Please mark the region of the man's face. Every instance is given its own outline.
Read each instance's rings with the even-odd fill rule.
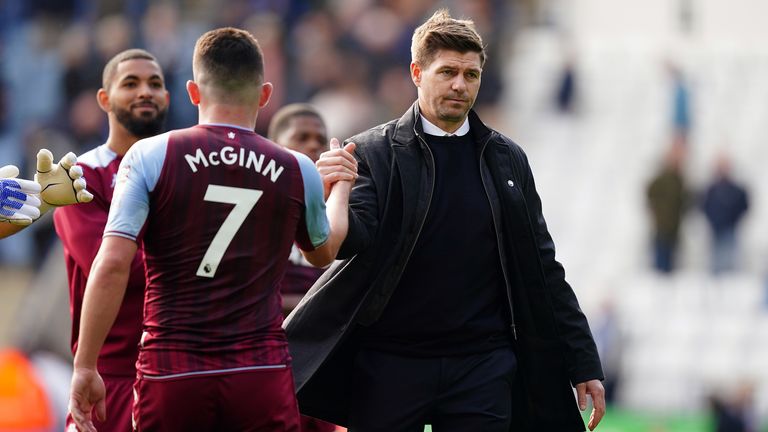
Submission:
[[[289,122],[288,127],[279,134],[276,138],[277,143],[287,148],[304,154],[315,162],[319,159],[321,153],[328,149],[328,144],[326,128],[321,119],[311,115],[300,115],[292,118]]]
[[[480,53],[470,51],[465,53],[449,50],[439,50],[430,64],[424,68],[412,62],[411,69],[412,78],[418,89],[418,96],[420,111],[429,121],[447,131],[452,132],[462,124],[474,102],[480,87],[482,69]]]
[[[150,60],[142,59],[133,59],[119,63],[109,91],[109,103],[110,109],[115,115],[119,123],[133,135],[139,138],[143,138],[155,135],[162,132],[168,105],[169,96],[164,83],[162,72],[158,64]]]

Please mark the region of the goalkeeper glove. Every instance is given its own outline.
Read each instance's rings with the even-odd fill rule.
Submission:
[[[40,196],[42,200],[41,209],[41,214],[53,207],[63,206],[73,204],[90,202],[94,196],[86,190],[86,183],[81,167],[75,165],[78,160],[72,151],[63,156],[57,165],[53,165],[53,155],[48,149],[41,149],[37,155],[37,173],[34,180],[41,186]]]
[[[30,224],[40,216],[39,206],[42,205],[40,201],[34,194],[40,193],[42,187],[37,183],[32,181],[16,178],[20,172],[16,166],[8,165],[0,168],[0,221],[25,226]]]

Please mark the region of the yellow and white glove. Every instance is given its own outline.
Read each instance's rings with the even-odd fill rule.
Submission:
[[[86,183],[81,167],[74,165],[78,162],[75,154],[71,152],[62,157],[58,164],[53,165],[53,155],[48,149],[41,149],[37,155],[37,173],[34,178],[41,187],[40,197],[42,201],[41,208],[41,215],[52,207],[56,207],[79,203],[87,203],[93,199],[93,195],[86,190]]]
[[[17,225],[25,226],[30,224],[41,215],[39,209],[41,203],[37,196],[33,195],[40,193],[41,189],[39,184],[29,180],[17,179],[19,172],[18,168],[12,165],[8,165],[0,168],[0,222],[8,222]]]

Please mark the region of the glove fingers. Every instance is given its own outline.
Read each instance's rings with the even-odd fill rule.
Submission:
[[[27,180],[23,179],[14,179],[18,183],[20,187],[20,191],[26,194],[36,194],[41,192],[41,188],[40,184],[34,181]]]
[[[28,196],[27,194],[23,193],[14,186],[9,188],[7,182],[4,186],[5,188],[2,195],[2,204],[4,208],[17,209],[21,208],[21,207],[26,200]]]
[[[83,203],[87,203],[92,201],[93,199],[93,195],[89,192],[86,190],[81,190],[77,192],[77,196],[78,202]]]
[[[45,149],[41,149],[37,155],[37,171],[41,173],[49,172],[52,168],[53,160],[53,155],[49,150]]]
[[[38,208],[32,205],[24,204],[18,212],[20,214],[25,218],[29,218],[30,222],[40,217],[40,212]]]
[[[72,152],[70,152],[63,156],[59,162],[59,165],[66,170],[68,170],[77,163],[77,159],[75,154]]]
[[[39,208],[42,203],[42,202],[38,195],[35,195],[29,194],[26,199],[25,204]]]
[[[32,223],[32,219],[31,218],[18,215],[15,215],[11,218],[6,221],[14,225],[27,226],[31,224]]]
[[[19,174],[19,170],[16,166],[12,165],[5,165],[7,166],[0,167],[0,178],[14,178],[18,176]]]
[[[77,179],[82,178],[83,174],[83,171],[81,166],[76,165],[69,168],[69,175],[71,179]]]
[[[86,179],[81,177],[76,179],[72,182],[74,188],[76,192],[86,189]]]

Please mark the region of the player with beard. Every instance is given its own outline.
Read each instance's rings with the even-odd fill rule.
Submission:
[[[108,114],[109,136],[104,144],[80,156],[79,163],[88,180],[88,186],[94,197],[91,203],[59,208],[54,213],[55,228],[63,243],[70,288],[70,309],[72,316],[72,353],[76,353],[82,303],[89,271],[102,241],[102,236],[107,220],[119,164],[130,147],[140,139],[155,135],[162,131],[169,100],[161,68],[153,55],[141,49],[131,49],[119,53],[108,62],[103,71],[103,86],[97,93],[98,104]],[[95,421],[97,429],[108,431],[132,431],[131,412],[133,398],[132,386],[136,376],[135,365],[142,328],[142,315],[145,284],[143,250],[140,246],[131,265],[130,277],[124,300],[114,325],[108,335],[99,355],[99,367],[109,396],[106,400],[107,419],[103,422]],[[76,430],[72,418],[67,416],[67,431]]]

